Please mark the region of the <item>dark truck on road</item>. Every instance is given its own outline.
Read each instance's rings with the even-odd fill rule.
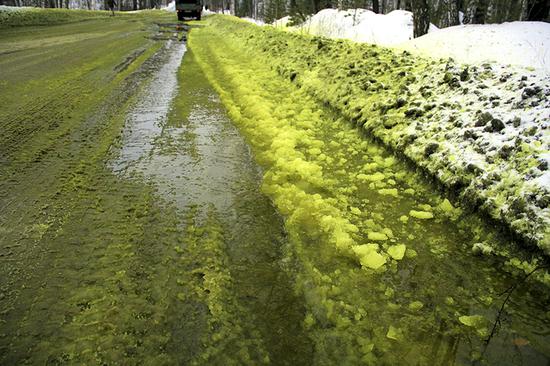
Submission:
[[[202,0],[176,0],[176,9],[178,20],[183,20],[185,16],[194,17],[198,20],[202,19],[201,18],[202,6],[203,8]]]

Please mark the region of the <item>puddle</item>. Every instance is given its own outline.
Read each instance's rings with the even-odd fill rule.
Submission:
[[[227,115],[218,97],[183,44],[171,43],[167,48],[167,60],[137,98],[138,102],[128,115],[120,153],[110,165],[117,174],[126,179],[137,179],[146,181],[156,188],[159,197],[177,208],[183,218],[191,213],[199,230],[207,232],[222,230],[223,240],[205,257],[198,254],[203,248],[188,243],[183,250],[191,251],[182,257],[183,262],[194,256],[200,256],[199,262],[219,261],[223,266],[213,274],[216,278],[230,276],[231,280],[227,285],[219,285],[226,290],[213,300],[222,310],[244,333],[231,350],[216,345],[216,358],[210,358],[211,362],[229,362],[239,357],[239,347],[255,355],[256,361],[269,358],[273,364],[305,364],[312,351],[307,337],[302,334],[301,323],[305,310],[293,291],[293,283],[279,263],[283,248],[287,240],[282,221],[269,199],[260,192],[261,172],[253,160],[249,147]],[[193,235],[194,231],[187,234],[183,241],[194,243]],[[193,277],[188,282],[199,281],[193,286],[201,288],[200,281]],[[175,357],[182,362],[187,361],[183,354]],[[205,346],[210,347],[216,342],[212,341]],[[182,319],[183,324],[191,320]]]

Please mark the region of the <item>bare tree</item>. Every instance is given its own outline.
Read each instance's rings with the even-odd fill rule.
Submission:
[[[414,29],[413,33],[415,38],[416,38],[428,33],[429,28],[430,24],[430,8],[427,0],[413,0],[412,3]]]

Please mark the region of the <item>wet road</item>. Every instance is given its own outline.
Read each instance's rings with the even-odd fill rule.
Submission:
[[[156,23],[115,20],[113,33],[88,35],[78,49],[67,53],[65,74],[56,74],[62,44],[49,43],[40,51],[51,56],[36,79],[2,73],[10,88],[2,94],[12,104],[1,112],[3,126],[0,201],[0,364],[15,364],[290,365],[369,364],[471,364],[483,353],[494,364],[546,364],[549,353],[548,293],[538,282],[517,288],[490,348],[482,347],[502,302],[501,292],[522,279],[499,260],[472,256],[468,242],[506,239],[470,214],[454,208],[444,213],[441,196],[431,184],[321,106],[281,81],[262,83],[258,78],[269,76],[268,66],[246,61],[234,74],[199,68],[198,55],[215,63],[222,48],[227,65],[233,65],[231,44],[214,49],[217,40],[204,38],[203,46],[194,48],[181,41],[184,29],[157,18]],[[355,225],[352,240],[388,250],[406,244],[406,251],[387,259],[387,270],[371,270],[378,264],[343,254],[334,248],[335,231]],[[33,45],[19,55],[0,58],[0,66],[25,69],[21,58],[31,58],[37,52]],[[81,32],[75,24],[48,28],[52,39],[67,40],[63,35]],[[234,116],[237,110],[250,119],[231,121],[220,99],[220,89]],[[217,93],[208,78],[223,82]],[[131,44],[122,49],[119,40],[122,36]],[[236,97],[230,87],[245,86]],[[92,48],[103,43],[105,51]],[[94,32],[93,21],[85,29]]]

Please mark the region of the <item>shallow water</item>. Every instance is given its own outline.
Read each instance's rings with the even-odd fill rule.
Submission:
[[[219,99],[194,61],[192,54],[186,54],[178,74],[178,67],[186,50],[185,43],[168,44],[169,56],[166,62],[137,99],[137,104],[129,112],[120,152],[111,164],[113,170],[126,179],[143,179],[155,187],[161,199],[175,206],[182,217],[189,217],[181,225],[196,226],[205,231],[219,230],[224,238],[213,251],[200,261],[222,261],[224,268],[212,275],[217,279],[226,270],[232,284],[223,284],[227,293],[215,300],[244,331],[231,350],[221,346],[215,351],[221,355],[211,357],[208,362],[248,362],[238,355],[244,349],[255,355],[254,360],[268,359],[276,364],[306,364],[312,348],[300,328],[305,309],[293,293],[293,284],[288,274],[280,267],[281,251],[287,240],[282,221],[269,199],[260,191],[261,171],[252,158],[249,147],[227,116]],[[205,249],[193,248],[193,243],[186,243],[189,258]],[[186,233],[191,238],[183,239],[193,242],[193,233]],[[187,355],[180,355],[180,360],[186,360]],[[252,342],[254,347],[246,346]]]

